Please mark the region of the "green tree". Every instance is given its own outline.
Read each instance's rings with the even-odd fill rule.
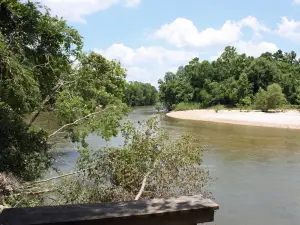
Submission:
[[[187,102],[191,100],[193,95],[193,90],[190,84],[185,78],[186,77],[180,74],[181,70],[178,70],[178,74],[174,74],[170,72],[166,73],[164,80],[159,80],[159,98],[160,100],[165,106],[168,110],[171,110],[175,104],[177,104],[181,102]]]
[[[47,136],[46,132],[42,130],[38,131],[30,130],[28,125],[25,123],[23,118],[10,108],[11,107],[4,103],[0,103],[0,140],[1,145],[0,160],[0,172],[4,171],[9,172],[24,180],[33,180],[40,177],[40,172],[46,170],[51,164],[51,156],[49,152],[50,145],[47,141]]]
[[[148,83],[137,82],[135,81],[136,82],[131,82],[127,83],[125,93],[125,102],[130,106],[144,106],[153,105],[157,102],[158,92],[155,87]]]
[[[247,75],[249,80],[253,85],[253,93],[256,93],[259,89],[260,88],[266,89],[268,85],[277,81],[280,74],[280,72],[277,66],[273,63],[264,58],[256,58],[251,64],[245,71]]]
[[[208,107],[220,104],[230,106],[234,106],[238,104],[239,107],[244,107],[248,108],[252,105],[253,96],[258,93],[260,88],[266,91],[268,84],[277,83],[282,87],[287,99],[290,104],[298,104],[299,100],[299,95],[298,88],[300,80],[300,68],[296,53],[293,51],[285,53],[280,50],[273,54],[269,52],[263,53],[259,58],[250,57],[245,54],[238,54],[235,47],[227,46],[221,56],[214,61],[210,62],[206,61],[199,61],[199,58],[192,59],[186,66],[180,67],[176,74],[166,74],[164,81],[160,81],[160,89],[159,93],[161,100],[167,103],[172,110],[172,105],[182,102],[189,103],[198,103],[203,107]]]
[[[284,95],[280,86],[280,85],[274,83],[268,86],[266,91],[261,88],[260,89],[256,95],[255,98],[255,106],[256,108],[266,112],[270,109],[275,109],[279,107],[283,104],[286,103],[286,99]]]
[[[237,95],[239,99],[238,106],[241,108],[245,107],[247,108],[251,106],[252,90],[252,88],[247,76],[245,73],[242,73],[237,82]]]
[[[68,26],[64,20],[50,16],[49,10],[37,3],[28,1],[24,2],[13,0],[3,0],[0,4],[0,115],[1,126],[0,172],[10,172],[24,180],[32,180],[41,176],[44,170],[52,164],[49,151],[51,146],[51,137],[60,132],[65,132],[71,140],[81,142],[83,147],[86,147],[85,137],[92,132],[96,132],[107,139],[117,134],[120,120],[127,109],[126,105],[122,103],[125,85],[125,71],[117,61],[109,61],[95,53],[83,54],[81,37],[76,30]],[[57,117],[62,127],[51,134],[48,130],[44,130],[34,124],[37,118],[44,110],[52,110]],[[24,113],[31,113],[30,118],[26,124]]]
[[[160,197],[164,198],[185,195],[202,194],[205,196],[209,196],[207,189],[210,179],[208,171],[201,166],[203,149],[193,144],[193,140],[188,136],[184,136],[174,141],[172,141],[164,130],[162,130],[157,118],[152,118],[141,124],[138,128],[131,123],[126,123],[121,130],[125,141],[122,148],[109,148],[82,152],[77,165],[79,170],[85,171],[74,178],[65,180],[58,192],[57,201],[61,204],[90,203],[112,201],[120,201],[136,199],[148,199]]]

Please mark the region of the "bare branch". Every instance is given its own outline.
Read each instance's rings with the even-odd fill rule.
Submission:
[[[39,184],[47,182],[58,179],[62,179],[61,178],[70,176],[85,172],[86,171],[93,168],[96,165],[93,165],[88,168],[77,171],[76,171],[66,174],[59,176],[54,177],[43,180],[37,181],[36,181],[29,184]]]
[[[23,192],[15,194],[10,195],[11,197],[15,197],[23,195],[38,195],[46,193],[53,192],[57,190],[57,188],[53,188],[55,189],[47,189],[39,191],[33,192],[34,191],[27,192]],[[15,207],[21,203],[25,198],[24,196],[19,202],[17,202],[15,206],[13,207]]]
[[[154,170],[158,162],[159,161],[155,161],[151,170],[146,173],[142,182],[141,188],[140,189],[138,193],[135,198],[135,200],[139,200],[144,191],[146,184],[147,180],[150,175]]]
[[[94,115],[96,115],[102,112],[103,111],[97,111],[99,112],[95,112],[87,115],[74,121],[74,122],[67,124],[66,124],[54,132],[50,135],[48,136],[49,138],[55,135],[62,130],[69,126],[75,125],[79,122],[90,117]]]

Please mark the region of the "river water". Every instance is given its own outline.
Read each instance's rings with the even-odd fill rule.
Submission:
[[[210,171],[211,175],[214,180],[211,185],[210,189],[215,197],[214,201],[220,205],[220,209],[216,213],[215,224],[222,225],[267,225],[300,224],[300,130],[294,130],[245,126],[180,120],[166,117],[164,114],[160,114],[160,118],[171,136],[175,138],[182,134],[190,134],[197,138],[203,140],[198,144],[207,146],[204,156],[204,164]],[[74,164],[77,156],[74,145],[60,138],[56,139],[56,147],[64,150],[60,158],[57,159],[56,165],[64,171],[70,170],[70,165]],[[128,118],[135,122],[144,120],[154,115],[154,109],[149,107],[143,107],[134,109]],[[109,143],[106,142],[96,135],[89,135],[88,142],[93,148],[109,145],[117,146],[123,143],[120,136],[112,139]]]

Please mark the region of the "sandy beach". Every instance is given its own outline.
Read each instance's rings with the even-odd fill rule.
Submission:
[[[238,110],[221,110],[216,113],[214,110],[189,110],[187,111],[174,111],[167,114],[167,116],[174,118],[180,119],[193,120],[214,122],[223,123],[242,125],[256,126],[267,127],[281,128],[296,129],[300,129],[300,113],[296,110],[288,110],[284,112],[272,112],[266,113],[258,111],[241,112]]]

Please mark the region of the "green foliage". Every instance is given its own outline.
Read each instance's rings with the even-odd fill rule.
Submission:
[[[191,100],[192,98],[192,94],[193,90],[192,87],[187,80],[183,68],[179,68],[179,69],[176,75],[170,72],[166,73],[164,80],[158,80],[160,92],[159,95],[160,100],[166,107],[169,110],[173,109],[175,105],[181,102],[187,102]]]
[[[259,89],[260,88],[266,89],[268,85],[277,81],[279,77],[280,71],[277,66],[276,63],[269,61],[263,58],[256,58],[245,71],[246,75],[247,74],[248,78],[251,83],[253,87],[253,93],[256,93]]]
[[[40,177],[41,173],[51,165],[49,153],[51,146],[51,136],[56,135],[57,131],[50,135],[41,129],[33,130],[32,125],[41,112],[51,109],[57,117],[62,127],[58,132],[65,132],[67,137],[76,142],[80,142],[82,146],[87,147],[85,139],[90,133],[95,132],[106,139],[117,135],[122,117],[128,110],[126,104],[122,102],[124,98],[125,81],[126,71],[121,66],[119,62],[108,60],[98,54],[92,52],[88,54],[82,52],[82,39],[76,30],[66,24],[64,20],[57,17],[52,17],[48,9],[35,2],[12,0],[2,0],[0,4],[0,81],[1,123],[0,172],[9,171],[23,180],[32,180]],[[25,121],[24,113],[33,113],[27,125]]]
[[[174,110],[177,111],[192,110],[200,109],[201,107],[199,103],[190,103],[182,102],[180,103],[175,105],[175,106]]]
[[[218,104],[219,105],[216,105],[212,107],[211,108],[217,113],[221,110],[225,109],[226,108],[222,105]]]
[[[148,83],[134,82],[130,82],[126,85],[125,94],[125,102],[126,102],[128,106],[148,106],[153,105],[157,102],[158,92],[155,87]]]
[[[240,108],[240,110],[245,109],[250,109],[252,105],[252,101],[250,97],[251,96],[246,96],[245,98],[241,99],[240,100],[238,104],[237,105],[238,108]]]
[[[118,132],[119,122],[128,109],[125,104],[121,102],[124,96],[124,91],[126,83],[125,78],[125,71],[117,61],[109,61],[100,55],[95,53],[90,53],[82,58],[79,64],[79,69],[73,74],[67,77],[65,82],[70,84],[63,87],[62,91],[58,92],[55,103],[55,107],[54,111],[62,125],[71,123],[79,119],[89,116],[89,120],[85,123],[79,123],[82,125],[79,128],[77,123],[71,126],[67,126],[69,131],[73,141],[79,141],[84,142],[85,137],[92,132],[96,132],[108,140],[112,136],[116,136]],[[96,115],[88,116],[94,113]]]
[[[260,88],[258,92],[255,96],[255,106],[257,109],[261,109],[263,111],[267,111],[270,109],[275,109],[286,103],[286,99],[284,95],[280,86],[281,85],[276,84],[272,84],[267,87],[267,91],[266,91],[261,88]]]
[[[25,180],[33,180],[38,178],[42,175],[43,171],[51,165],[51,157],[48,151],[49,147],[50,147],[47,141],[47,135],[43,130],[38,131],[30,130],[28,125],[24,122],[23,118],[13,111],[9,106],[4,103],[0,103],[0,136],[1,140],[0,163],[0,172],[9,172]]]
[[[159,102],[158,101],[155,105],[155,110],[158,112],[162,111],[162,109],[163,111],[165,107],[164,107],[163,103]]]
[[[72,57],[77,58],[81,51],[82,45],[81,38],[75,29],[68,26],[65,21],[51,16],[47,9],[36,3],[28,1],[23,3],[16,0],[9,1],[5,0],[0,2],[0,72],[1,76],[0,91],[0,99],[10,105],[12,109],[21,113],[30,112],[39,105],[41,99],[46,97],[62,76],[71,72],[72,65],[70,59]],[[44,9],[46,13],[40,13]]]
[[[79,170],[87,169],[84,173],[70,179],[67,179],[59,189],[57,198],[61,204],[78,203],[87,203],[113,201],[132,200],[139,192],[143,181],[147,176],[145,189],[141,197],[147,199],[157,197],[164,197],[199,194],[209,195],[206,188],[210,178],[208,172],[204,168],[200,166],[202,161],[202,149],[198,147],[190,137],[184,136],[174,141],[162,130],[156,118],[152,118],[145,122],[137,129],[130,121],[124,125],[122,129],[122,134],[125,140],[122,148],[108,148],[91,151],[82,151],[77,166]]]
[[[166,104],[168,109],[174,109],[175,105],[182,102],[189,103],[199,103],[205,108],[220,104],[232,107],[238,106],[240,108],[250,108],[253,102],[253,96],[257,94],[260,88],[266,90],[269,84],[278,83],[282,88],[287,100],[291,105],[300,103],[300,64],[295,52],[283,53],[280,49],[274,54],[267,52],[257,58],[249,57],[244,54],[238,54],[235,48],[228,46],[217,60],[210,62],[205,60],[200,62],[198,58],[193,58],[185,67],[180,67],[176,73],[166,73],[164,80],[159,80],[159,93],[160,101]]]

